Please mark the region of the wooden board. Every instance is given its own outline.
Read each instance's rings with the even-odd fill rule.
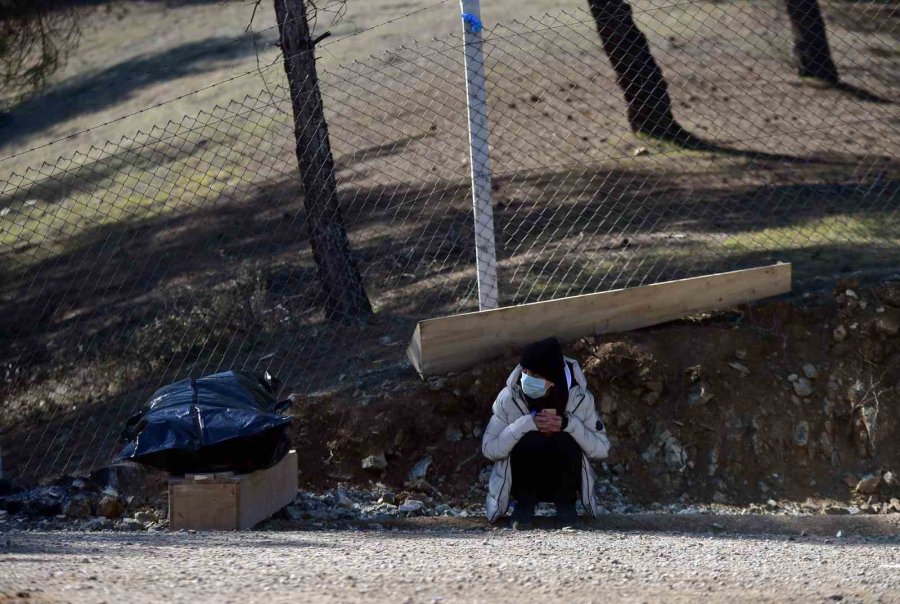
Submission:
[[[470,368],[479,362],[512,352],[529,343],[546,337],[555,336],[563,342],[569,342],[590,335],[637,329],[678,319],[695,313],[724,308],[791,291],[791,264],[780,263],[775,265],[554,300],[427,320],[418,323],[406,354],[420,375],[427,376]]]
[[[241,484],[238,506],[238,523],[240,529],[249,528],[260,522],[294,501],[298,488],[298,463],[296,451],[290,451],[283,460],[268,470],[249,474]]]
[[[298,463],[296,451],[292,450],[273,467],[248,474],[236,475],[230,473],[214,474],[194,474],[184,478],[171,478],[169,484],[169,525],[171,529],[220,530],[240,530],[250,528],[292,502],[295,498],[298,486]]]

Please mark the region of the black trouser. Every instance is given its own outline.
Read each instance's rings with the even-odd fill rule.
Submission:
[[[582,450],[570,434],[563,432],[548,435],[535,431],[525,434],[514,447],[511,454],[512,474],[512,495],[520,504],[531,505],[538,502],[565,503],[572,504],[576,501],[580,485],[582,457]]]

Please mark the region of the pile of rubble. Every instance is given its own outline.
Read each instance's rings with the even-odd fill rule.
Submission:
[[[48,485],[29,488],[12,481],[0,481],[0,523],[12,527],[52,530],[159,530],[167,527],[166,513],[165,478],[161,475],[130,464],[122,464],[101,469],[85,477],[63,477]]]
[[[166,502],[163,496],[148,497],[140,494],[122,495],[109,485],[92,489],[84,479],[73,479],[67,489],[60,485],[47,486],[3,495],[0,501],[0,530],[137,531],[153,532],[168,529]],[[421,485],[397,492],[380,483],[372,488],[362,488],[348,485],[322,492],[299,491],[294,501],[271,520],[261,525],[260,529],[331,529],[352,526],[363,526],[375,530],[383,530],[386,524],[399,520],[421,517],[469,519],[480,521],[485,515],[484,498],[467,501],[450,501]],[[900,513],[900,499],[895,497],[883,503],[868,498],[849,505],[832,500],[808,500],[801,502],[768,500],[765,504],[740,505],[694,502],[684,495],[676,502],[643,504],[627,501],[617,487],[615,476],[598,480],[597,490],[605,513],[624,514],[707,514],[730,515],[767,514],[794,516],[825,514],[875,514]],[[551,504],[538,504],[537,516],[551,516],[556,512]]]

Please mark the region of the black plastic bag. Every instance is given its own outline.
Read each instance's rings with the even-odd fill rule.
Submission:
[[[229,371],[200,378],[190,378],[162,388],[151,397],[146,409],[128,420],[124,433],[127,442],[116,457],[116,461],[132,461],[177,474],[231,471],[243,473],[271,467],[283,458],[290,447],[285,430],[293,418],[281,414],[290,405],[290,401],[277,402],[277,388],[270,377],[262,378],[246,372]]]

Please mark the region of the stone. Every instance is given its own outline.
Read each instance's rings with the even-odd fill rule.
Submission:
[[[386,335],[380,338],[379,337],[378,343],[379,345],[384,347],[388,347],[392,346],[393,342],[391,338],[391,337]]]
[[[688,455],[686,451],[675,437],[670,435],[665,445],[665,451],[664,456],[666,465],[670,472],[679,472],[683,471],[688,460]]]
[[[667,469],[671,472],[679,472],[683,471],[688,461],[688,455],[675,436],[671,434],[668,430],[658,425],[655,435],[650,445],[642,454],[642,459],[647,462],[650,463],[657,459],[661,452]]]
[[[811,383],[808,379],[804,378],[799,378],[793,382],[793,387],[794,391],[798,396],[802,397],[806,397],[810,396],[813,392],[813,387]]]
[[[642,398],[643,402],[649,406],[653,406],[657,404],[660,399],[660,395],[657,393],[652,391],[646,393]]]
[[[420,511],[425,508],[425,504],[422,500],[408,499],[400,506],[398,511],[408,513]]]
[[[644,384],[646,388],[652,392],[656,393],[657,395],[661,395],[663,391],[664,385],[662,381],[658,380],[650,381]]]
[[[708,468],[707,472],[710,477],[714,476],[718,468],[718,450],[714,448],[709,451],[708,456]]]
[[[458,427],[454,426],[448,426],[445,432],[445,440],[449,442],[459,442],[463,440],[463,433]]]
[[[133,531],[144,530],[144,524],[141,522],[133,518],[126,518],[121,520],[118,526],[123,530],[129,531]]]
[[[845,484],[851,489],[855,489],[860,482],[858,478],[852,474],[847,474],[842,479]]]
[[[641,156],[649,154],[649,150],[645,147],[638,147],[633,150],[632,155],[635,157]]]
[[[890,471],[883,472],[882,478],[884,482],[887,486],[891,486],[891,487],[900,485],[900,481],[894,473]]]
[[[302,512],[299,507],[291,505],[284,508],[284,513],[290,521],[298,522],[304,518]]]
[[[747,352],[744,350],[736,350],[735,353],[735,357],[739,360],[745,360],[747,356]]]
[[[382,450],[376,454],[370,455],[364,458],[361,462],[361,467],[365,470],[381,471],[387,468],[387,461],[384,452]]]
[[[94,517],[89,520],[86,524],[87,530],[92,531],[108,530],[108,529],[112,528],[113,524],[111,520],[103,517]]]
[[[896,313],[895,312],[883,314],[876,318],[873,324],[875,332],[887,336],[896,336],[900,330],[900,313]]]
[[[830,457],[834,451],[834,447],[830,436],[827,431],[820,432],[819,440],[818,444],[822,454],[825,458],[830,458]]]
[[[606,414],[610,414],[616,411],[617,407],[617,403],[615,398],[608,392],[603,392],[601,396],[600,403],[600,412]]]
[[[713,501],[717,503],[724,504],[728,503],[728,497],[720,491],[716,491],[713,495]]]
[[[492,474],[493,466],[491,463],[491,465],[487,465],[481,469],[478,476],[477,483],[482,486],[486,487],[489,483],[490,478]]]
[[[425,479],[429,468],[432,462],[432,457],[429,455],[419,460],[411,469],[408,474],[407,480],[411,482],[421,481]]]
[[[743,364],[737,361],[733,361],[728,363],[729,366],[739,372],[743,376],[750,375],[750,369]]]
[[[62,512],[67,518],[81,519],[91,517],[91,508],[89,499],[86,497],[80,496],[78,497],[72,497],[63,504]]]
[[[440,377],[436,377],[428,380],[429,388],[433,391],[438,391],[442,390],[447,387],[448,381],[446,378]]]
[[[133,518],[143,524],[149,524],[157,521],[156,514],[148,511],[139,511],[133,515]]]
[[[100,516],[109,519],[116,519],[120,517],[124,511],[124,507],[118,498],[107,494],[101,498],[97,506],[97,511]]]
[[[799,378],[800,377],[796,374],[791,374],[786,378],[791,382],[796,382]]]
[[[688,406],[697,406],[702,405],[710,401],[714,397],[707,384],[702,381],[698,381],[690,386],[688,390]]]
[[[379,497],[378,502],[379,504],[383,504],[396,505],[396,494],[392,492],[385,492]]]
[[[849,513],[848,509],[842,506],[832,504],[825,507],[824,512],[829,515],[848,515]]]
[[[900,513],[900,499],[896,498],[891,498],[889,503],[886,506],[886,511],[891,511],[896,513]]]
[[[883,478],[879,475],[868,475],[870,476],[863,477],[856,486],[856,492],[864,494],[874,494],[880,486]]]
[[[842,325],[838,325],[833,331],[832,335],[833,335],[834,340],[840,342],[844,340],[847,336],[847,332],[846,328]]]
[[[802,369],[806,378],[810,379],[814,379],[818,376],[818,372],[816,367],[812,364],[805,364]]]
[[[849,515],[855,515],[859,514],[861,510],[859,507],[853,506],[849,506],[845,509]]]
[[[354,503],[352,499],[342,490],[338,490],[335,495],[335,504],[340,507],[348,508],[352,508]]]
[[[794,426],[793,435],[793,441],[796,446],[801,447],[807,446],[809,441],[809,424],[805,421],[800,421]]]

